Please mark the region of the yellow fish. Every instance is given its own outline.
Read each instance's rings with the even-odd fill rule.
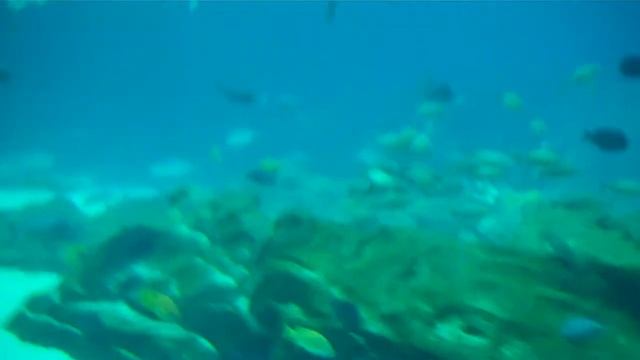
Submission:
[[[159,320],[172,321],[180,318],[180,310],[171,297],[159,291],[149,288],[144,288],[137,291],[135,298],[140,306],[141,306],[146,310],[155,315]]]
[[[286,327],[284,331],[284,338],[300,348],[311,354],[320,358],[335,358],[335,350],[331,344],[323,335],[316,331],[308,328],[300,327]]]

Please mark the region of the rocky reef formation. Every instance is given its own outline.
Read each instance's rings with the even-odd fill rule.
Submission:
[[[86,230],[94,238],[65,256],[64,281],[55,292],[33,297],[6,327],[24,340],[62,349],[77,359],[421,359],[519,359],[633,359],[640,351],[640,246],[633,219],[610,219],[598,205],[577,200],[557,202],[530,199],[519,209],[518,224],[496,238],[494,228],[505,229],[502,222],[483,226],[477,237],[413,227],[364,224],[359,220],[329,221],[297,211],[273,216],[262,211],[259,197],[244,193],[228,193],[211,198],[178,191],[158,201],[125,204],[89,221]]]

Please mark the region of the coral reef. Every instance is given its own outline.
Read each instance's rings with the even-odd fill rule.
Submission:
[[[331,221],[295,210],[275,216],[262,212],[259,197],[239,191],[204,197],[182,192],[164,201],[125,204],[89,222],[89,233],[97,238],[85,244],[67,270],[62,286],[53,293],[35,297],[8,323],[8,329],[27,341],[62,349],[78,359],[531,359],[568,358],[630,359],[640,351],[640,303],[636,297],[640,275],[640,249],[633,219],[607,219],[601,207],[587,201],[549,201],[530,194],[505,194],[498,204],[511,214],[518,212],[517,221],[495,239],[478,238],[469,242],[452,233],[433,229],[381,224],[363,227],[360,220]],[[494,211],[491,215],[499,228],[506,220]],[[488,216],[483,210],[477,216]]]

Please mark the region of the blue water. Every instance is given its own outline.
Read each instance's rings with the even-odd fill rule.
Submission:
[[[245,170],[263,156],[305,153],[313,169],[334,174],[350,174],[356,171],[356,153],[379,133],[418,123],[415,111],[427,78],[448,82],[462,100],[436,127],[434,139],[437,157],[457,151],[485,147],[514,152],[527,150],[539,142],[529,133],[528,124],[532,116],[542,116],[550,128],[546,141],[565,154],[584,171],[577,181],[595,184],[609,177],[638,175],[640,124],[640,82],[621,78],[616,65],[624,54],[640,52],[640,2],[339,2],[333,23],[325,23],[325,2],[201,2],[193,13],[185,2],[74,2],[60,1],[13,12],[0,6],[0,65],[12,71],[12,81],[0,87],[0,152],[16,152],[35,149],[53,152],[64,169],[120,181],[145,181],[149,164],[173,155],[194,162],[202,179],[226,178]],[[293,111],[240,106],[226,101],[215,88],[219,82],[277,97],[288,96],[296,99]],[[620,155],[603,154],[582,142],[582,131],[597,124],[623,127],[633,142],[630,150]],[[238,127],[254,128],[258,136],[256,143],[241,152],[227,154],[224,166],[212,166],[209,156],[210,146],[224,142],[227,132]],[[585,63],[600,63],[602,69],[594,86],[578,89],[569,82],[574,68]],[[525,100],[525,109],[519,115],[504,110],[499,99],[505,90],[517,91]]]

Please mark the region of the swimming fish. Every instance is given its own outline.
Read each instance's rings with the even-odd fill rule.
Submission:
[[[172,321],[180,318],[180,311],[173,299],[164,293],[151,288],[142,288],[135,293],[134,297],[140,306],[160,320],[167,321]]]
[[[502,100],[503,106],[508,109],[513,110],[518,110],[522,108],[523,106],[523,101],[521,97],[516,93],[512,91],[508,91],[504,93],[503,92]]]
[[[300,327],[286,327],[284,331],[283,337],[301,349],[318,358],[334,358],[336,354],[332,344],[323,335],[316,331],[308,328]]]
[[[271,158],[266,158],[261,161],[258,167],[249,171],[246,176],[250,180],[258,185],[271,186],[277,183],[282,164],[279,160]]]
[[[585,131],[584,135],[584,139],[603,151],[608,152],[621,152],[626,150],[629,146],[629,141],[624,131],[618,128],[606,127],[602,127],[591,130]]]
[[[259,96],[254,92],[249,90],[243,89],[236,89],[218,85],[218,89],[224,98],[231,103],[248,106],[248,105],[252,105],[258,102]]]
[[[382,169],[377,167],[372,167],[374,168],[369,169],[367,175],[370,182],[373,186],[381,188],[393,188],[396,184],[396,180],[393,175],[386,171]]]
[[[596,76],[599,71],[599,65],[590,63],[591,64],[584,64],[580,66],[575,69],[572,78],[573,82],[577,84],[588,84],[593,82]]]
[[[443,83],[428,88],[425,94],[425,98],[427,101],[431,101],[439,103],[450,103],[455,99],[455,95],[450,85]]]
[[[325,19],[326,23],[332,23],[335,17],[337,4],[337,1],[333,0],[330,0],[326,2],[325,13]]]
[[[620,61],[619,68],[620,73],[625,77],[630,78],[640,78],[640,55],[634,54],[632,55],[627,55]]]
[[[605,328],[602,324],[590,318],[582,316],[571,316],[565,320],[560,329],[561,336],[566,339],[573,342],[584,342],[593,340],[602,334]]]
[[[246,175],[246,178],[252,182],[258,185],[267,186],[272,186],[276,184],[277,178],[276,174],[265,171],[262,169],[259,168],[250,170]]]

